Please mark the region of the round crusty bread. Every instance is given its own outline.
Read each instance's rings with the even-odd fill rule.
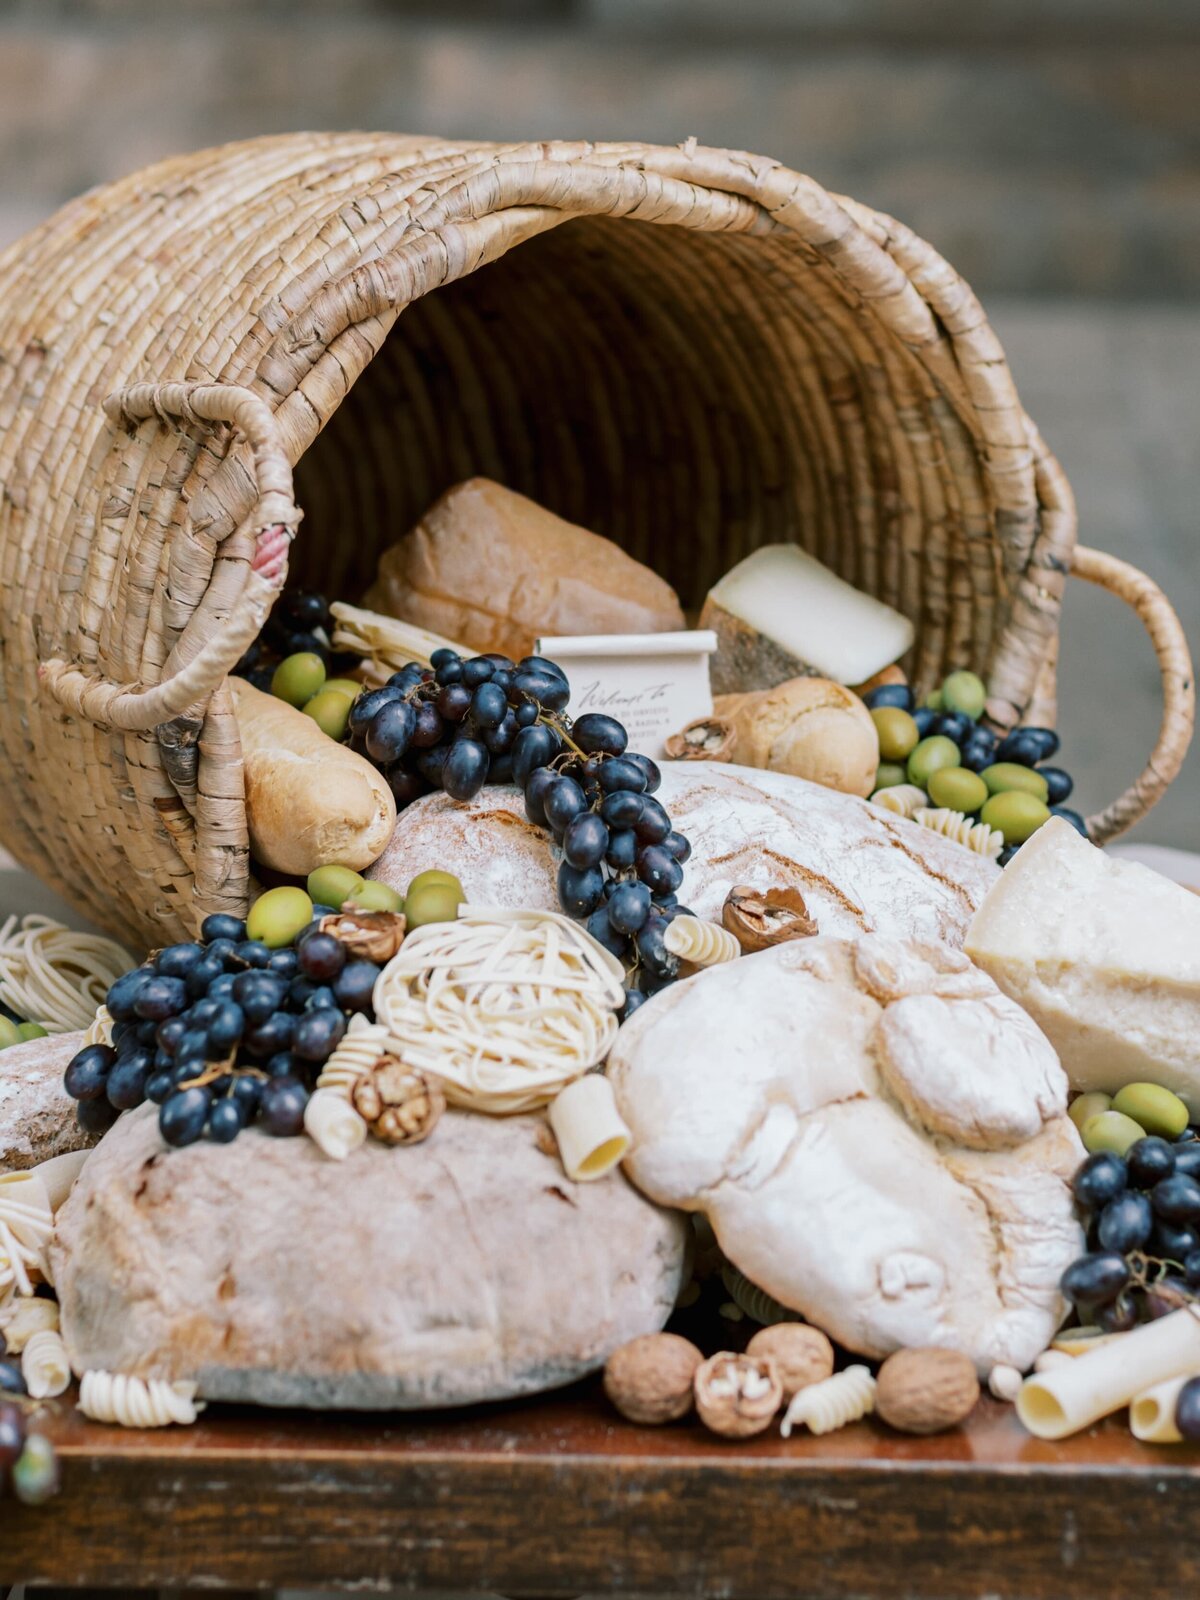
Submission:
[[[280,872],[303,877],[320,865],[335,863],[360,871],[374,862],[386,848],[396,821],[395,801],[385,780],[365,759],[326,736],[311,717],[236,677],[232,679],[244,762],[246,811],[253,855],[260,863]]]
[[[730,759],[737,764],[781,772],[864,798],[873,791],[879,760],[878,736],[868,709],[852,691],[833,681],[815,677],[796,677],[769,690],[718,696],[714,703],[715,714],[733,725],[735,744]]]

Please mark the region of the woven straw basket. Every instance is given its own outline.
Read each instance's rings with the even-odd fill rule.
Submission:
[[[303,502],[311,531],[291,551],[292,578],[353,600],[372,578],[376,557],[452,482],[482,472],[613,538],[661,571],[693,606],[728,565],[764,541],[797,540],[852,582],[903,609],[917,624],[909,675],[922,690],[963,664],[989,679],[993,726],[1052,718],[1060,596],[1070,571],[1127,599],[1150,633],[1163,673],[1165,718],[1149,767],[1090,827],[1101,842],[1140,818],[1178,770],[1193,722],[1190,660],[1179,624],[1159,589],[1127,564],[1077,546],[1070,488],[1019,403],[1001,350],[971,290],[905,227],[766,159],[712,149],[554,143],[512,148],[365,135],[302,135],[258,140],[170,161],[76,201],[0,258],[0,571],[2,575],[0,835],[21,861],[135,946],[187,933],[210,909],[243,910],[252,889],[237,731],[225,676],[257,632],[282,581]]]

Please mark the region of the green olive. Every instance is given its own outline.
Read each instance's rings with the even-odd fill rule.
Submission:
[[[1006,844],[1022,844],[1050,818],[1050,812],[1044,802],[1031,794],[1018,791],[1011,791],[992,795],[981,808],[980,815],[982,821],[1002,834]]]
[[[313,719],[321,730],[334,740],[341,743],[346,733],[352,702],[348,696],[336,690],[323,689],[304,704],[303,713]]]
[[[405,910],[409,931],[431,923],[456,921],[459,905],[464,902],[461,889],[447,883],[427,883],[416,891],[411,889],[405,899]]]
[[[429,869],[418,874],[410,881],[405,898],[409,896],[415,891],[419,891],[431,885],[447,885],[456,890],[461,898],[465,898],[460,880],[450,873],[437,869]]]
[[[1125,1086],[1113,1099],[1112,1109],[1135,1120],[1150,1134],[1173,1140],[1188,1126],[1189,1112],[1183,1100],[1165,1088],[1151,1082],[1136,1082]]]
[[[916,722],[908,712],[898,707],[885,707],[874,708],[870,713],[878,734],[880,754],[886,762],[902,762],[912,753],[921,738]]]
[[[297,708],[301,708],[322,688],[326,678],[326,671],[320,656],[313,652],[301,652],[284,658],[276,668],[271,681],[271,693]]]
[[[21,1042],[21,1037],[18,1026],[5,1016],[0,1015],[0,1051]]]
[[[32,1021],[28,1021],[18,1024],[18,1032],[21,1040],[26,1042],[35,1039],[49,1037],[48,1030],[40,1024]]]
[[[405,900],[398,892],[382,882],[367,880],[347,898],[348,902],[364,910],[402,913],[405,909]]]
[[[963,767],[950,768],[946,767],[934,772],[928,781],[928,793],[935,806],[946,808],[968,814],[979,810],[988,798],[988,792],[985,784],[980,776]]]
[[[1048,799],[1048,787],[1046,779],[1039,772],[1019,764],[1002,762],[993,764],[984,769],[981,775],[990,794],[1020,791],[1034,796],[1045,804]]]
[[[365,881],[360,874],[345,866],[330,864],[318,868],[309,874],[307,881],[308,894],[315,904],[332,906],[337,909],[363,887]]]
[[[900,763],[883,763],[878,767],[874,783],[874,790],[897,786],[907,782],[907,774],[905,766]]]
[[[959,670],[948,675],[943,682],[941,692],[943,709],[963,714],[976,721],[984,710],[987,692],[984,683],[975,673],[965,670]]]
[[[297,887],[284,886],[265,891],[254,903],[247,918],[246,933],[249,940],[261,941],[273,950],[291,945],[297,934],[312,920],[313,902],[305,891]]]
[[[943,701],[942,692],[939,688],[926,694],[922,702],[922,708],[929,709],[939,712],[943,710]]]
[[[336,691],[353,699],[363,690],[364,685],[358,681],[340,677],[327,679],[322,687],[324,691]]]
[[[1145,1136],[1145,1129],[1130,1117],[1113,1110],[1108,1110],[1092,1117],[1085,1122],[1081,1130],[1082,1141],[1089,1153],[1107,1151],[1124,1156],[1132,1145]]]
[[[946,736],[933,735],[921,740],[908,758],[907,767],[908,780],[924,789],[934,771],[960,766],[961,758],[958,746]]]
[[[1113,1099],[1107,1094],[1096,1090],[1078,1095],[1072,1102],[1067,1113],[1080,1131],[1090,1119],[1110,1109]]]

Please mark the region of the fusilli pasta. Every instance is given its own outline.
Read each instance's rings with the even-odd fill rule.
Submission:
[[[1004,841],[1003,834],[982,822],[974,823],[965,814],[945,808],[916,810],[912,820],[957,842],[969,849],[989,859],[997,856],[1003,847]]]
[[[97,1044],[112,1045],[113,1020],[106,1005],[101,1004],[98,1008],[92,1021],[84,1034],[83,1047]]]
[[[13,1298],[0,1311],[0,1331],[3,1335],[8,1355],[21,1354],[27,1342],[35,1333],[46,1330],[58,1331],[60,1318],[59,1307],[55,1301],[39,1297],[25,1298]]]
[[[133,1428],[152,1428],[193,1423],[204,1406],[195,1402],[196,1384],[189,1382],[170,1382],[90,1370],[83,1375],[80,1386],[79,1409],[93,1420]]]
[[[304,1124],[306,1132],[325,1154],[335,1160],[343,1160],[364,1143],[368,1130],[366,1121],[338,1088],[318,1088],[309,1098],[304,1111]]]
[[[784,1306],[729,1263],[722,1267],[721,1274],[723,1283],[733,1302],[752,1320],[765,1326],[770,1326],[784,1322],[800,1322],[804,1320],[800,1314]]]
[[[789,1437],[794,1426],[806,1425],[813,1434],[824,1434],[838,1429],[869,1414],[875,1407],[876,1380],[867,1366],[853,1365],[829,1378],[801,1389],[791,1400],[782,1422],[781,1431],[784,1437]]]
[[[870,796],[870,803],[902,817],[911,819],[918,810],[928,806],[928,795],[920,787],[909,784],[899,784],[877,790]]]
[[[317,1089],[334,1091],[348,1100],[358,1079],[376,1065],[387,1050],[387,1029],[376,1023],[371,1023],[359,1013],[351,1022],[347,1031],[323,1066],[316,1082]]]
[[[683,960],[699,967],[707,967],[731,961],[741,956],[741,947],[734,935],[718,924],[685,915],[676,918],[669,924],[664,935],[664,942],[668,950]]]
[[[25,1345],[22,1357],[22,1373],[29,1395],[35,1399],[53,1398],[65,1392],[71,1382],[71,1372],[66,1350],[61,1334],[56,1329],[42,1329],[31,1334]]]

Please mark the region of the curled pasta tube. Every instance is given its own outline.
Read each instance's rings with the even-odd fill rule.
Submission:
[[[348,1100],[359,1077],[371,1070],[386,1052],[388,1035],[385,1027],[369,1021],[359,1013],[351,1022],[347,1031],[321,1069],[316,1085],[318,1090],[329,1090]]]
[[[921,808],[911,818],[920,825],[938,833],[989,859],[997,857],[1005,844],[1003,834],[982,822],[974,823],[965,814],[946,808]]]
[[[549,1107],[549,1120],[558,1143],[560,1157],[567,1176],[576,1181],[593,1181],[604,1176],[620,1163],[629,1148],[632,1134],[617,1112],[612,1085],[601,1073],[590,1073],[577,1079],[560,1091]]]
[[[196,1384],[182,1381],[173,1383],[157,1379],[145,1380],[138,1377],[99,1371],[85,1372],[80,1384],[79,1409],[93,1420],[133,1428],[152,1428],[193,1423],[204,1406],[195,1402]]]
[[[339,1089],[318,1087],[308,1100],[304,1112],[304,1125],[308,1134],[325,1154],[335,1160],[343,1160],[364,1143],[368,1130],[366,1121]]]
[[[684,961],[703,968],[735,960],[742,955],[741,947],[734,935],[718,924],[684,915],[674,919],[668,926],[663,937],[667,949]]]
[[[782,1421],[781,1430],[784,1437],[789,1437],[794,1425],[806,1425],[813,1434],[822,1434],[836,1430],[867,1415],[875,1409],[876,1380],[866,1366],[853,1365],[829,1378],[801,1389],[793,1398]]]
[[[1183,1437],[1176,1425],[1175,1416],[1179,1392],[1190,1379],[1192,1375],[1179,1375],[1144,1390],[1130,1401],[1130,1428],[1133,1436],[1143,1442],[1162,1443],[1180,1443]]]
[[[71,1370],[64,1342],[58,1330],[46,1328],[32,1333],[24,1347],[21,1366],[28,1393],[34,1399],[54,1398],[65,1392],[71,1382]]]

